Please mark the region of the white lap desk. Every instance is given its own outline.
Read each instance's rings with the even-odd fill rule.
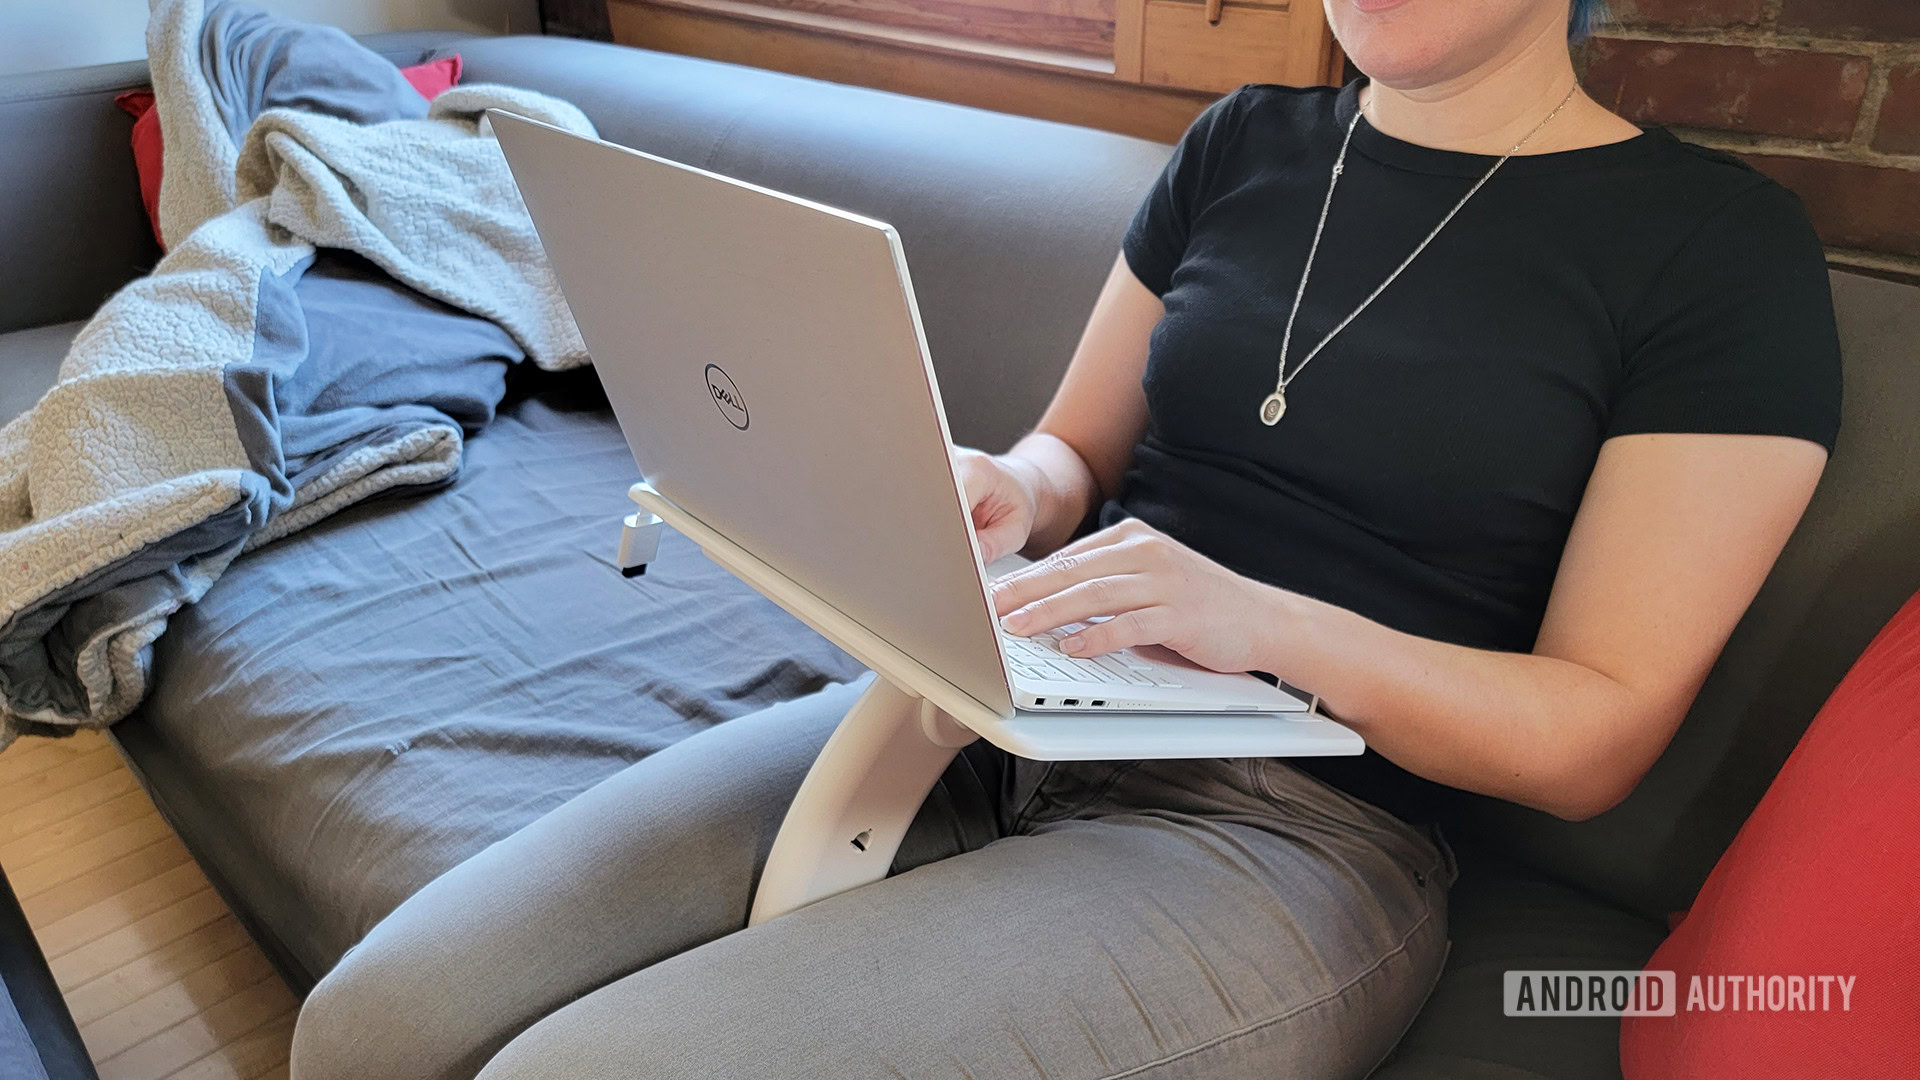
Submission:
[[[1196,714],[1016,712],[1011,718],[999,715],[642,483],[628,492],[643,511],[627,519],[620,560],[623,569],[642,568],[654,558],[656,541],[645,532],[662,522],[696,542],[706,555],[873,670],[877,676],[829,738],[798,792],[778,834],[754,897],[750,925],[885,876],[909,825],[936,781],[960,749],[979,737],[1019,757],[1037,760],[1129,760],[1183,758],[1353,755],[1365,750],[1361,736],[1316,712],[1291,714]]]

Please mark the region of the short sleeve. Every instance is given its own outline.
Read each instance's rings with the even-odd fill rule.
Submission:
[[[1136,278],[1158,297],[1164,295],[1185,252],[1189,228],[1205,198],[1245,92],[1243,88],[1209,105],[1191,124],[1141,204],[1123,238],[1122,252]]]
[[[1832,449],[1840,421],[1842,364],[1824,252],[1795,195],[1769,180],[1740,193],[1697,230],[1655,280],[1623,328],[1627,350],[1623,375],[1611,408],[1607,436],[1641,433],[1761,434],[1799,437]]]

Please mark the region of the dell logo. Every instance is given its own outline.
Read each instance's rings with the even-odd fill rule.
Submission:
[[[712,400],[723,416],[737,429],[746,430],[749,424],[749,415],[744,398],[726,372],[715,364],[707,364],[704,370],[705,381]]]

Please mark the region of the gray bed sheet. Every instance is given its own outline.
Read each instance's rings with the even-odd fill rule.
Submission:
[[[627,486],[639,476],[592,373],[524,373],[532,392],[512,392],[496,420],[468,443],[464,475],[448,490],[369,503],[240,559],[200,604],[181,613],[155,649],[155,690],[141,714],[120,726],[120,740],[192,847],[297,984],[319,976],[387,912],[436,875],[623,767],[714,724],[858,675],[859,665],[670,533],[648,574],[628,580],[611,563]]]

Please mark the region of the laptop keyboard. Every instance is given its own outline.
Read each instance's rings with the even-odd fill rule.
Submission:
[[[1071,626],[1024,638],[1001,632],[1001,641],[1014,675],[1031,680],[1064,681],[1100,684],[1177,688],[1185,684],[1170,676],[1167,667],[1153,664],[1131,653],[1108,654],[1093,658],[1070,657],[1061,652],[1058,642],[1079,627]]]

